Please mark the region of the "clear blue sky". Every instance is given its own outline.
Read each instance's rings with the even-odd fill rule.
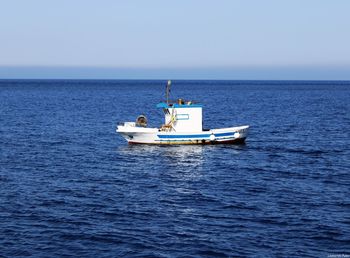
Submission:
[[[96,78],[155,79],[159,78],[188,79],[350,79],[350,0],[217,0],[177,0],[173,1],[157,0],[29,0],[0,0],[0,78]]]

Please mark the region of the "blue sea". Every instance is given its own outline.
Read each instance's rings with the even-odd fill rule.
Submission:
[[[129,145],[115,131],[118,122],[134,121],[139,114],[145,114],[151,127],[163,124],[163,113],[155,106],[164,96],[166,81],[119,80],[0,80],[0,257],[329,257],[350,254],[350,81],[173,81],[171,95],[173,99],[182,98],[198,101],[204,105],[204,126],[209,129],[250,124],[250,133],[244,145],[166,146]]]

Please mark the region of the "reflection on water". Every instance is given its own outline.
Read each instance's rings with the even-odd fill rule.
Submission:
[[[142,164],[143,167],[147,167],[148,171],[139,171],[142,173],[153,174],[169,186],[169,188],[179,187],[183,183],[187,181],[195,181],[200,180],[205,169],[205,165],[208,148],[200,145],[174,145],[170,146],[148,145],[125,145],[119,147],[117,150],[117,154],[119,154],[122,159],[132,159],[132,163],[137,164]]]
[[[217,199],[214,192],[212,193],[205,190],[216,182],[212,179],[217,177],[216,173],[220,170],[224,169],[228,171],[236,167],[236,163],[240,156],[248,147],[244,145],[169,145],[165,146],[159,145],[129,145],[125,144],[120,146],[117,150],[117,155],[119,155],[124,159],[132,159],[132,172],[138,171],[138,179],[149,175],[161,190],[162,194],[157,198],[164,212],[174,214],[183,217],[190,217],[201,212],[198,207],[185,205],[191,203],[195,200],[198,204],[203,203],[205,206],[207,202],[216,203]],[[145,168],[135,169],[140,163]],[[140,184],[139,179],[138,181],[133,181],[133,184]]]
[[[131,156],[137,158],[147,157],[151,157],[155,163],[159,158],[163,162],[163,165],[174,166],[180,166],[197,167],[202,165],[204,160],[205,154],[205,146],[197,145],[179,145],[169,146],[147,145],[127,145],[121,146],[117,149],[118,154],[125,156]]]
[[[240,154],[247,149],[247,145],[169,145],[165,146],[159,145],[130,145],[127,144],[119,146],[116,153],[120,159],[128,161],[133,164],[141,164],[146,167],[151,167],[162,173],[166,173],[172,177],[178,177],[182,179],[199,177],[204,169],[205,171],[207,167],[214,162],[219,165],[228,167],[233,165],[234,157]]]
[[[172,157],[185,158],[192,155],[203,155],[203,153],[218,150],[230,150],[237,154],[238,151],[246,149],[247,145],[245,144],[239,144],[229,145],[225,144],[221,145],[161,145],[133,144],[121,144],[117,149],[118,153],[138,155],[144,156],[145,155],[150,155],[158,153],[159,154],[161,153],[165,155],[171,155]]]

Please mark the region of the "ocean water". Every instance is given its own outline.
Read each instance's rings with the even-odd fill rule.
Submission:
[[[254,81],[173,81],[172,96],[196,100],[204,105],[204,126],[214,128],[249,124],[252,128],[245,145],[171,146],[130,146],[114,131],[118,122],[133,121],[140,114],[146,114],[152,127],[163,123],[163,114],[154,107],[164,97],[165,81],[1,80],[0,85],[0,257],[246,257],[327,257],[338,254],[350,254],[350,82]]]

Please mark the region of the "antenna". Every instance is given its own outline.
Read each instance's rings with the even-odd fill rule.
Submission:
[[[170,92],[171,80],[168,80],[166,88],[166,103],[169,104],[169,98]]]

